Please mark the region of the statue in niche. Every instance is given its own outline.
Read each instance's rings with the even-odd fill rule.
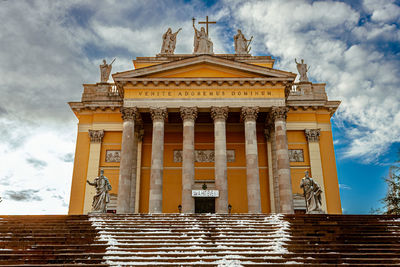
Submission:
[[[297,62],[296,58],[295,61],[296,65],[297,63],[297,69],[300,75],[300,77],[299,81],[302,82],[309,82],[307,75],[307,73],[310,68],[309,66],[307,69],[307,64],[305,64],[303,59],[301,59],[301,63]]]
[[[173,34],[171,28],[167,28],[169,29],[163,34],[162,39],[163,41],[161,50],[161,54],[173,54],[176,46],[176,42],[177,34],[183,29],[181,28],[177,31],[174,33]]]
[[[196,29],[195,24],[195,20],[193,17],[193,27],[195,31],[194,38],[194,54],[213,54],[213,44],[211,40],[209,39],[208,34],[202,26],[200,31]]]
[[[249,54],[251,48],[249,47],[251,42],[253,38],[253,36],[248,40],[245,38],[240,29],[238,29],[238,33],[234,36],[235,52],[235,54],[241,55],[242,54]]]
[[[95,187],[96,189],[96,193],[93,198],[92,207],[92,213],[106,213],[107,211],[107,204],[109,203],[110,199],[109,192],[112,188],[111,184],[109,182],[108,178],[104,176],[104,170],[100,170],[100,176],[96,177],[93,182],[87,181],[88,184]]]
[[[114,60],[109,64],[107,64],[105,59],[103,59],[103,64],[100,65],[101,82],[105,83],[108,82],[112,67],[113,62],[114,64],[115,59],[114,57]]]
[[[306,214],[324,214],[325,212],[321,209],[322,203],[322,196],[321,198],[322,191],[318,184],[310,177],[309,178],[309,173],[307,170],[305,173],[305,177],[303,177],[300,183],[300,188],[303,188],[303,191],[306,203]]]

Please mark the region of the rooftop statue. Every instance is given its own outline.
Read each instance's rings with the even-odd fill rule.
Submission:
[[[321,197],[322,191],[318,184],[310,177],[309,178],[309,173],[307,170],[305,173],[305,177],[303,177],[300,183],[300,188],[303,188],[304,195],[306,203],[306,213],[309,214],[322,214],[326,213],[322,210],[321,205],[322,207],[322,201]]]
[[[104,176],[104,170],[100,170],[100,176],[96,177],[93,182],[93,183],[88,180],[87,181],[88,185],[95,186],[96,190],[96,193],[93,198],[92,207],[92,213],[106,213],[107,211],[107,204],[108,204],[110,200],[109,193],[108,193],[112,188],[107,177]]]
[[[176,43],[177,34],[183,29],[181,28],[177,31],[174,33],[173,34],[171,28],[167,28],[169,29],[163,34],[162,39],[163,41],[161,49],[161,54],[173,54],[175,49]]]
[[[246,39],[240,29],[238,29],[238,35],[237,33],[234,37],[235,50],[235,54],[241,55],[245,54],[249,54],[251,48],[249,47],[251,42],[253,38],[253,36],[248,40]]]
[[[307,73],[310,67],[307,68],[307,64],[305,64],[303,59],[301,59],[301,63],[297,62],[296,58],[295,60],[296,65],[297,63],[297,69],[300,75],[300,77],[299,81],[302,82],[309,82],[307,75]]]
[[[115,59],[114,57],[114,60],[109,64],[107,64],[105,59],[103,59],[103,64],[100,65],[101,82],[105,83],[108,82],[112,67],[113,62],[114,64]]]
[[[193,17],[193,27],[195,31],[194,38],[194,54],[213,54],[213,45],[212,41],[208,38],[208,34],[202,26],[200,31],[196,29],[195,24],[195,20]]]

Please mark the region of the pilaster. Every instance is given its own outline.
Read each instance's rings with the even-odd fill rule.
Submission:
[[[140,196],[141,176],[141,171],[142,153],[142,149],[144,130],[141,124],[138,128],[138,133],[137,131],[138,136],[137,155],[136,177],[136,194],[135,209],[135,213],[139,213]]]
[[[271,125],[267,124],[266,125],[264,131],[264,136],[267,143],[267,148],[268,168],[268,176],[270,203],[271,214],[272,213],[277,213],[276,208],[275,197],[276,191],[273,189],[275,189],[274,180],[273,161],[272,156],[272,144],[271,139],[274,138],[272,129]]]
[[[308,141],[309,154],[312,178],[317,182],[323,191],[321,195],[322,204],[322,208],[325,212],[329,212],[327,210],[326,198],[325,193],[324,181],[320,151],[319,143],[320,129],[305,129],[305,134]]]
[[[86,179],[92,181],[98,176],[99,172],[100,159],[101,147],[102,140],[104,136],[104,130],[89,130],[88,133],[90,140],[88,167]],[[83,213],[86,214],[91,211],[92,207],[93,196],[96,194],[96,190],[94,186],[90,186],[85,182],[85,189],[84,206]]]

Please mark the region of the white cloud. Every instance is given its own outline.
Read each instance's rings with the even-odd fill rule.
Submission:
[[[302,1],[252,1],[244,3],[240,3],[233,1],[225,1],[228,9],[236,22],[235,26],[244,28],[249,35],[254,34],[260,41],[256,42],[255,48],[257,54],[265,54],[266,50],[272,55],[281,59],[276,66],[296,73],[294,58],[304,58],[310,67],[309,77],[315,81],[327,83],[327,92],[330,99],[343,101],[336,116],[338,121],[345,120],[348,126],[341,129],[350,140],[349,147],[340,155],[346,157],[361,157],[366,161],[376,160],[392,143],[400,141],[400,122],[397,114],[400,109],[400,96],[398,90],[400,66],[398,58],[392,56],[381,51],[374,41],[383,39],[388,41],[399,40],[400,33],[397,27],[391,24],[383,24],[383,18],[378,25],[373,22],[362,25],[357,25],[362,14],[343,2],[321,1],[316,2]],[[376,14],[383,11],[381,6],[375,5],[371,2],[366,3],[371,13]],[[385,21],[394,16],[387,15]]]
[[[339,184],[339,188],[345,190],[350,190],[353,189],[349,186],[345,184]]]
[[[372,17],[371,15],[372,20],[380,22],[385,22],[400,21],[400,6],[396,5],[394,0],[364,0],[363,3],[364,7],[368,12],[372,13]]]
[[[30,135],[23,146],[13,147],[4,143],[0,143],[0,161],[4,163],[0,165],[0,173],[3,175],[0,178],[0,195],[3,200],[0,204],[0,214],[64,214],[67,212],[72,173],[72,165],[71,156],[74,152],[74,144],[76,131],[71,126],[70,130],[66,127],[57,131],[48,127],[28,127]]]

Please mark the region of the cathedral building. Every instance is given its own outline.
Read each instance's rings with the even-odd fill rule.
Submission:
[[[307,170],[320,189],[321,210],[330,214],[341,214],[341,207],[330,119],[341,102],[328,100],[324,83],[313,83],[308,80],[307,73],[308,69],[304,61],[296,62],[300,77],[299,81],[295,82],[297,74],[274,68],[274,59],[270,56],[252,56],[249,52],[250,41],[240,31],[234,36],[235,54],[214,54],[212,41],[206,29],[197,29],[193,20],[194,36],[194,54],[174,54],[179,31],[173,33],[170,28],[163,36],[161,52],[154,57],[138,57],[133,61],[134,69],[112,74],[112,82],[108,82],[112,65],[105,62],[101,65],[101,82],[93,84],[84,84],[81,101],[68,103],[79,121],[69,210],[69,214],[86,214],[91,211],[92,200],[97,190],[85,181],[92,181],[103,170],[112,187],[107,208],[108,212],[125,213],[303,213],[307,209],[300,182]]]

